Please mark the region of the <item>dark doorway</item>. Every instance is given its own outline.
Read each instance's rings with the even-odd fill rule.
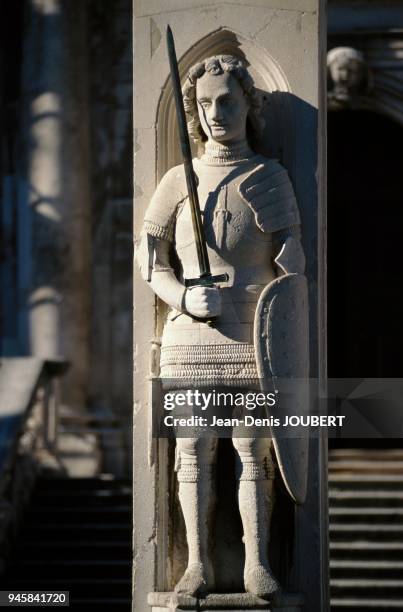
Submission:
[[[328,119],[328,336],[329,377],[403,377],[403,272],[403,129],[395,122],[379,114],[364,111],[329,112]]]

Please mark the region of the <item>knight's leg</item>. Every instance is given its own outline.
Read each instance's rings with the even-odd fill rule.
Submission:
[[[274,469],[270,452],[270,440],[262,438],[233,438],[233,442],[238,454],[238,467],[239,477],[238,494],[239,506],[244,532],[245,556],[244,582],[246,591],[262,597],[272,596],[280,587],[271,572],[268,559],[268,547],[270,532],[270,524],[273,501],[273,489]]]
[[[188,547],[188,566],[184,575],[174,589],[179,592],[195,595],[211,590],[214,585],[213,569],[210,557],[210,531],[214,502],[214,496],[212,478],[212,469],[217,447],[217,440],[213,438],[177,438],[177,449],[179,464],[178,472],[179,490],[179,498],[185,522]]]

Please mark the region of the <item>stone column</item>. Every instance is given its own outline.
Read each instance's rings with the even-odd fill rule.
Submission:
[[[71,361],[72,366],[65,383],[65,400],[77,406],[84,406],[88,373],[88,346],[90,279],[90,209],[85,60],[86,60],[84,10],[82,5],[56,0],[29,0],[26,11],[22,87],[24,121],[23,136],[24,166],[20,175],[21,207],[29,206],[31,229],[28,249],[26,242],[22,245],[29,263],[27,272],[28,298],[28,324],[30,340],[28,351],[34,355],[52,358],[62,355]]]
[[[162,175],[180,160],[165,41],[165,32],[168,22],[174,32],[181,76],[185,78],[188,68],[201,59],[219,53],[246,54],[257,87],[270,93],[266,116],[266,129],[261,149],[267,156],[279,158],[289,171],[295,190],[302,218],[303,237],[310,294],[310,334],[311,376],[323,380],[326,374],[325,357],[324,202],[324,69],[325,31],[322,3],[318,0],[286,0],[280,3],[270,0],[234,0],[231,4],[214,0],[154,0],[150,1],[134,0],[134,130],[135,176],[134,233],[137,241],[145,209]],[[154,372],[154,360],[162,318],[154,297],[135,269],[134,286],[134,547],[134,587],[133,610],[146,610],[149,592],[172,590],[169,537],[172,521],[167,463],[170,459],[166,441],[153,442],[150,432],[151,396],[149,378]],[[327,611],[326,439],[311,442],[307,503],[295,511],[294,553],[286,590],[303,596],[281,602],[280,607],[291,611],[305,609],[311,612]],[[163,596],[153,599],[152,610],[157,611],[180,609],[180,603]],[[249,601],[249,608],[234,604],[233,610],[255,609]]]

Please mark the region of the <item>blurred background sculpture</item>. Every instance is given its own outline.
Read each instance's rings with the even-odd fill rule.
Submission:
[[[327,62],[329,85],[329,104],[345,106],[354,105],[354,100],[368,94],[371,88],[371,78],[369,68],[362,52],[352,47],[335,47],[328,52],[327,57]]]

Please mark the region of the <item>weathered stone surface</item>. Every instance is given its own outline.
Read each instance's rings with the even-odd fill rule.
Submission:
[[[168,592],[160,593],[156,592],[149,594],[148,603],[152,608],[153,612],[165,611],[198,610],[209,610],[212,612],[220,610],[234,611],[247,610],[253,612],[259,610],[289,612],[298,612],[302,610],[303,600],[303,596],[296,594],[284,594],[279,596],[271,603],[256,597],[248,593],[218,594],[210,594],[206,598],[198,599],[191,597]]]
[[[330,110],[336,110],[346,108],[358,108],[365,105],[365,97],[370,94],[373,84],[372,76],[363,53],[355,48],[349,47],[335,47],[328,52],[327,57],[327,64],[329,80],[328,102]]]
[[[317,291],[318,269],[317,204],[322,158],[318,161],[320,143],[317,112],[323,87],[319,80],[318,51],[322,44],[318,37],[321,16],[319,3],[289,2],[286,11],[270,0],[240,6],[222,2],[202,6],[173,0],[167,4],[134,2],[134,81],[148,84],[135,92],[135,241],[138,246],[144,216],[157,184],[168,171],[180,162],[176,124],[164,39],[166,24],[170,24],[175,35],[180,74],[183,80],[196,62],[213,55],[228,54],[246,56],[250,64],[250,71],[259,90],[270,94],[270,104],[265,107],[266,128],[262,135],[260,152],[267,158],[277,157],[290,173],[301,213],[309,290],[310,316],[311,374],[316,375],[318,366],[318,297]],[[172,468],[172,449],[165,439],[154,444],[149,434],[152,395],[147,379],[150,367],[150,342],[162,333],[166,312],[135,271],[135,379],[134,488],[143,490],[143,495],[134,501],[135,522],[134,609],[143,609],[149,592],[157,589],[171,591],[183,570],[184,544],[183,525],[175,507],[177,502],[170,472]],[[320,548],[319,511],[322,499],[318,500],[320,450],[312,444],[306,508],[297,509],[293,570],[288,565],[288,579],[293,588],[307,592],[307,610],[325,610],[316,581],[323,552]],[[199,306],[207,308],[208,313],[220,312],[220,302],[214,289],[209,297],[197,290],[184,304],[184,309],[192,312],[178,316],[184,323]],[[179,310],[184,296],[180,281],[171,278],[169,291],[167,282],[151,288],[165,301]],[[189,489],[196,482],[188,481],[189,474],[180,468],[180,487]],[[189,520],[190,509],[186,523],[205,537],[203,521],[198,525]],[[210,185],[201,165],[200,189]],[[180,496],[196,508],[199,501],[190,494]],[[179,321],[172,325],[172,347],[180,327]],[[176,172],[172,170],[167,196],[172,193]],[[232,572],[229,563],[228,578],[236,581],[240,577]],[[204,496],[211,486],[206,482],[201,491]],[[191,337],[190,329],[183,329],[184,337]],[[212,337],[217,332],[206,330],[206,336]],[[219,220],[213,232],[218,238]],[[305,562],[308,548],[310,563]],[[189,265],[189,277],[195,276]],[[197,558],[194,548],[188,552]],[[165,201],[169,210],[170,202],[166,196]],[[199,144],[199,157],[204,152]],[[247,487],[255,481],[243,482]],[[244,516],[244,528],[249,522]]]
[[[258,375],[254,351],[253,325],[260,327],[255,314],[257,302],[264,287],[278,286],[277,273],[292,281],[303,276],[305,260],[300,242],[299,213],[290,179],[281,164],[256,153],[247,141],[261,136],[263,103],[243,60],[234,55],[217,55],[203,60],[191,68],[183,89],[183,98],[188,117],[189,134],[197,142],[204,142],[204,152],[193,164],[197,173],[198,200],[183,200],[187,191],[183,166],[176,166],[164,176],[146,211],[139,260],[142,275],[156,293],[171,309],[162,333],[160,374],[162,378],[179,380],[176,385],[186,388],[198,380],[210,386],[231,384],[244,389],[246,379],[256,379]],[[192,595],[213,590],[215,583],[213,561],[209,556],[214,509],[214,480],[211,476],[217,448],[217,440],[191,438],[190,434],[185,438],[178,437],[176,452],[180,502],[186,528],[188,555],[187,568],[175,588],[177,592]],[[274,476],[270,451],[270,439],[243,438],[234,428],[233,443],[237,454],[238,476],[238,498],[245,547],[244,586],[247,592],[264,597],[276,592],[280,586],[271,571],[268,559]],[[279,311],[273,324],[270,358],[276,357],[268,376],[278,375],[278,355],[282,356],[284,376],[301,376],[301,367],[294,368],[295,360],[283,338],[285,331],[292,337],[292,345],[307,343],[306,283],[294,284],[294,292],[302,291],[303,297],[292,307],[278,290],[275,296]],[[292,494],[303,502],[307,467],[306,462],[296,480]],[[274,447],[285,455],[277,459],[281,467],[290,465],[294,441]],[[208,265],[196,258],[195,241],[204,249]],[[309,372],[309,354],[306,346],[302,355],[304,376]],[[196,231],[192,220],[193,215],[199,216],[204,231]],[[180,263],[180,274],[170,265],[173,251]],[[293,325],[297,318],[305,321],[305,326]],[[186,183],[194,179],[193,170],[186,177]],[[304,304],[303,317],[298,311],[299,304]],[[300,457],[300,444],[295,454]],[[247,135],[247,119],[251,127]]]

